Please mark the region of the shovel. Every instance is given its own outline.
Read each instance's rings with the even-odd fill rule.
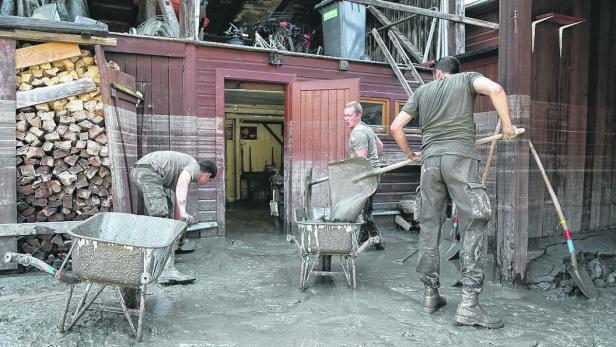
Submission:
[[[528,144],[533,157],[535,160],[540,171],[553,203],[557,214],[560,220],[560,224],[564,235],[567,241],[567,245],[570,256],[571,264],[567,266],[567,270],[584,295],[589,298],[596,298],[600,296],[599,292],[594,285],[586,269],[578,267],[575,250],[570,231],[558,199],[548,178],[543,166],[532,143],[529,138]]]

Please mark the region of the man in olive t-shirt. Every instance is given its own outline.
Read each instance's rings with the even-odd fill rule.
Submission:
[[[481,267],[482,247],[486,234],[486,230],[491,213],[490,201],[479,176],[479,153],[475,147],[474,106],[476,94],[489,95],[501,121],[504,139],[513,139],[516,133],[510,119],[506,94],[500,85],[476,72],[459,73],[461,63],[454,57],[444,57],[435,62],[435,80],[418,88],[405,105],[390,127],[391,132],[397,143],[410,160],[419,160],[408,146],[403,127],[414,118],[419,117],[422,137],[420,192],[417,201],[418,219],[421,227],[417,272],[424,285],[424,309],[431,314],[446,304],[446,300],[438,293],[440,268],[439,237],[449,197],[455,202],[464,224],[464,239],[461,252],[462,280],[462,299],[456,311],[455,320],[458,324],[483,326],[491,328],[503,327],[503,321],[488,314],[479,304],[478,297],[482,290],[484,275]]]
[[[216,177],[217,169],[214,163],[207,161],[198,162],[194,158],[187,154],[171,151],[155,151],[147,154],[136,162],[131,172],[132,180],[139,189],[143,196],[146,214],[150,216],[169,218],[175,218],[175,213],[171,199],[165,191],[167,189],[175,192],[178,214],[178,218],[184,220],[190,224],[195,219],[187,213],[186,206],[189,184],[194,181],[197,185],[205,185],[212,179]],[[160,283],[170,284],[191,282],[196,279],[192,276],[181,273],[174,266],[174,252],[172,252],[158,281]]]
[[[352,101],[345,105],[344,113],[345,125],[352,129],[348,139],[349,147],[349,157],[364,157],[368,159],[374,169],[379,169],[379,157],[383,148],[383,144],[371,128],[361,121],[363,111],[360,103],[356,101]],[[363,242],[370,237],[379,236],[379,242],[374,245],[377,250],[384,250],[384,243],[382,239],[380,231],[377,226],[372,215],[374,193],[367,201],[363,211],[364,224],[362,225],[358,241]]]

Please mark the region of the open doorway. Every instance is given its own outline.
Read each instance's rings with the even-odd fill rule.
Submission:
[[[232,233],[236,230],[240,230],[244,233],[254,228],[253,232],[269,232],[282,230],[284,213],[283,202],[284,142],[285,84],[280,84],[234,80],[225,80],[225,164],[226,230]]]

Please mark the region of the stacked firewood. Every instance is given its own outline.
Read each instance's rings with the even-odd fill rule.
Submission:
[[[112,205],[110,162],[104,118],[104,110],[99,87],[93,91],[19,109],[16,115],[17,205],[19,222],[78,220],[84,219],[101,211],[110,211]],[[92,79],[98,87],[100,83],[99,71],[91,52],[82,50],[80,55],[65,59],[24,68],[18,70],[16,79],[18,91],[27,91],[71,82],[75,80],[86,78]]]
[[[56,268],[60,267],[72,245],[72,241],[67,234],[43,234],[39,235],[34,235],[26,236],[18,240],[18,253],[28,253],[38,259],[42,260]]]

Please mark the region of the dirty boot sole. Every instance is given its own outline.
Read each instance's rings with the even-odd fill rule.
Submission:
[[[456,315],[454,319],[456,323],[456,325],[477,326],[485,327],[489,329],[496,329],[503,328],[504,326],[504,322],[500,321],[500,322],[489,323],[485,322],[481,322],[476,319],[471,317],[467,317]]]

